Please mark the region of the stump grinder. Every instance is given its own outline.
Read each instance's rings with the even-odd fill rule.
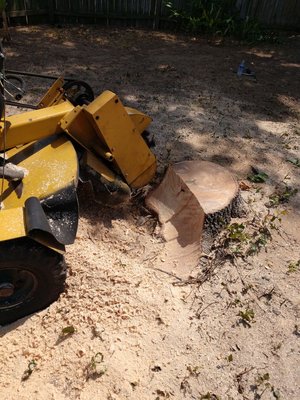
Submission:
[[[136,109],[124,107],[117,94],[107,91],[95,98],[92,90],[85,82],[59,78],[53,84],[37,106],[17,103],[8,99],[4,102],[6,72],[1,77],[2,84],[0,134],[0,173],[1,177],[0,202],[0,325],[6,324],[44,308],[57,299],[64,288],[66,272],[63,256],[65,246],[74,242],[78,221],[78,206],[76,190],[79,178],[90,181],[93,187],[95,195],[103,201],[108,197],[116,202],[130,196],[131,191],[148,184],[156,172],[156,159],[143,137],[143,133],[151,122],[151,118]],[[4,103],[33,109],[33,110],[5,117]],[[12,78],[22,81],[16,71],[10,71]],[[25,75],[36,75],[29,73],[21,73]],[[18,101],[22,97],[19,92]]]

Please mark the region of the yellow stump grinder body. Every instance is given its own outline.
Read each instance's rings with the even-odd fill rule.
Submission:
[[[0,172],[1,178],[0,201],[0,325],[8,323],[45,307],[58,298],[64,287],[65,269],[63,258],[64,246],[73,243],[76,235],[78,219],[78,210],[76,190],[80,173],[93,184],[95,195],[105,199],[108,194],[113,197],[115,192],[129,197],[131,189],[139,188],[145,185],[153,178],[156,168],[156,160],[142,135],[152,120],[148,116],[132,108],[124,107],[118,96],[110,91],[106,91],[89,103],[82,96],[80,101],[71,101],[69,96],[71,85],[67,88],[63,79],[58,79],[45,95],[35,110],[7,117],[3,116],[0,122]]]

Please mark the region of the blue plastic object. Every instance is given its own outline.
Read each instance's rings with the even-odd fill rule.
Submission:
[[[241,77],[243,74],[245,70],[245,61],[243,60],[240,64],[238,68],[237,73],[238,77]]]

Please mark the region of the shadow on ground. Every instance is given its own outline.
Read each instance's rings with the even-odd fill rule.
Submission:
[[[12,43],[6,50],[8,68],[55,75],[64,74],[85,80],[92,85],[96,93],[109,89],[118,93],[125,103],[148,113],[154,120],[152,129],[155,133],[157,146],[156,153],[163,168],[168,162],[200,158],[217,162],[230,168],[242,178],[247,176],[252,164],[267,171],[273,183],[281,182],[285,175],[297,171],[287,160],[299,158],[299,127],[296,122],[299,115],[300,88],[297,84],[300,79],[300,56],[299,49],[300,37],[295,35],[286,38],[282,45],[264,44],[253,46],[231,42],[220,42],[168,33],[126,29],[109,29],[85,26],[60,28],[42,27],[15,28],[12,32]],[[48,82],[31,80],[28,85],[29,98],[39,97],[47,87]],[[257,78],[237,77],[236,70],[241,60],[245,60],[248,66],[255,71]]]

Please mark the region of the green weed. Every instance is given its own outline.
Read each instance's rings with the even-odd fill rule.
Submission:
[[[261,399],[263,395],[268,389],[271,394],[272,392],[272,399],[273,397],[278,400],[281,399],[281,394],[280,396],[279,390],[275,389],[275,388],[270,382],[270,375],[267,371],[266,373],[257,376],[255,383],[252,387],[255,394],[255,399]]]
[[[243,258],[257,254],[263,248],[267,246],[268,242],[272,240],[272,231],[276,230],[279,231],[280,224],[282,219],[282,215],[286,214],[285,210],[281,211],[278,211],[274,213],[268,212],[262,219],[255,218],[251,221],[240,223],[234,223],[227,226],[223,240],[221,242],[227,250],[227,254],[233,257],[243,257]]]
[[[252,322],[253,324],[255,315],[253,309],[251,309],[247,308],[245,311],[241,310],[238,314],[239,318],[240,316],[240,321],[244,326],[251,327],[251,324]]]
[[[249,235],[245,233],[245,225],[242,223],[234,223],[230,225],[229,224],[227,228],[228,234],[228,238],[231,240],[235,240],[241,242],[245,242],[249,239]]]
[[[66,337],[64,336],[69,336],[75,333],[76,331],[75,327],[72,325],[65,327],[61,330],[61,334],[59,335]]]
[[[274,193],[269,196],[269,201],[266,205],[266,206],[271,207],[275,207],[288,202],[292,196],[296,195],[298,191],[298,189],[287,186],[284,186],[286,187],[282,190],[275,191]]]
[[[288,269],[287,273],[289,274],[294,273],[298,271],[300,266],[300,260],[296,261],[291,261],[288,265]]]
[[[176,8],[173,1],[165,1],[165,5],[169,11],[169,18],[176,23],[176,27],[180,30],[195,33],[208,33],[225,37],[229,36],[248,41],[255,42],[261,42],[266,41],[273,42],[279,42],[278,35],[274,32],[264,30],[256,19],[248,17],[241,19],[239,13],[235,8],[235,0],[187,0],[183,9]]]
[[[257,172],[252,174],[247,177],[248,180],[254,183],[265,183],[269,177],[266,173],[262,172]]]
[[[99,352],[92,357],[90,362],[87,366],[86,369],[86,373],[87,379],[91,379],[89,378],[95,379],[102,376],[106,373],[107,369],[106,365],[103,363],[104,359],[103,353]]]
[[[35,360],[30,360],[32,361],[29,361],[27,368],[24,372],[22,377],[21,380],[24,381],[28,380],[32,373],[35,368],[36,368],[37,364]]]
[[[300,160],[298,159],[288,159],[287,161],[291,163],[295,166],[300,168]]]
[[[57,345],[69,338],[75,333],[76,333],[76,328],[72,325],[70,325],[63,328],[62,329],[60,333],[56,342],[56,346]]]

